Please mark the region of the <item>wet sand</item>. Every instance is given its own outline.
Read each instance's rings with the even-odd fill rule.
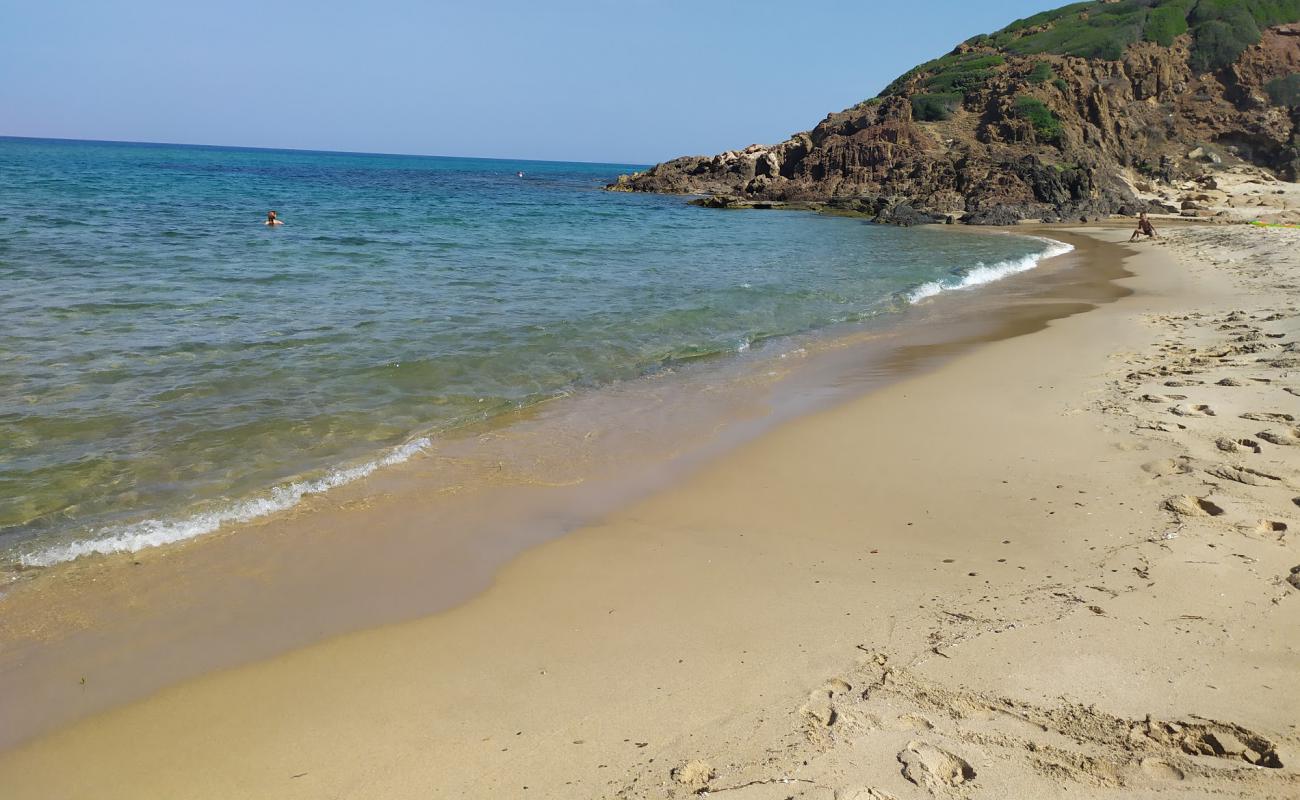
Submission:
[[[868,371],[889,377],[861,398],[862,380],[825,392],[830,408],[791,420],[730,451],[692,463],[690,475],[639,500],[558,513],[551,535],[589,518],[580,528],[514,555],[537,540],[516,539],[444,584],[427,571],[446,551],[388,529],[428,518],[412,493],[336,511],[337,530],[310,508],[258,537],[236,536],[86,573],[6,598],[7,641],[18,641],[15,609],[45,609],[47,625],[5,652],[6,718],[36,728],[43,708],[67,720],[184,678],[189,680],[0,753],[0,780],[13,797],[659,797],[725,790],[738,797],[921,797],[968,789],[996,796],[1141,796],[1177,788],[1255,798],[1296,793],[1295,592],[1285,579],[1293,563],[1299,447],[1287,449],[1285,411],[1300,406],[1294,393],[1297,273],[1285,241],[1265,268],[1203,262],[1195,230],[1173,232],[1174,247],[1146,247],[1120,267],[1119,229],[1091,230],[1104,244],[1079,251],[1082,270],[1046,269],[995,285],[990,313],[960,335],[878,352]],[[258,575],[240,572],[240,551],[299,537],[336,567],[296,555]],[[244,663],[334,632],[443,609],[439,614],[344,635],[252,663]],[[1234,452],[1220,447],[1267,423],[1282,444]],[[368,557],[342,530],[375,532],[386,558]],[[92,701],[71,698],[102,680],[109,686]],[[211,651],[239,642],[226,664]],[[194,590],[175,596],[179,574]]]

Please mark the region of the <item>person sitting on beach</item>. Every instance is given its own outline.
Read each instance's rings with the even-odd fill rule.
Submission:
[[[1149,219],[1146,211],[1141,211],[1139,217],[1136,230],[1133,233],[1129,241],[1131,242],[1137,240],[1142,234],[1150,238],[1159,238],[1155,231],[1153,226]]]
[[[277,212],[271,209],[267,214],[265,225],[273,227],[274,226],[283,225],[284,223],[277,218]]]

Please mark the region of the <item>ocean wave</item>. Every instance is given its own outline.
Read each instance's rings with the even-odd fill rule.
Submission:
[[[1015,274],[1033,269],[1046,259],[1066,254],[1074,250],[1073,246],[1063,242],[1045,238],[1040,240],[1049,245],[1044,251],[988,265],[981,263],[951,278],[924,283],[904,294],[908,302],[913,304],[946,291],[966,289],[990,283]]]
[[[174,520],[146,520],[128,525],[98,531],[90,538],[49,547],[21,556],[18,561],[25,567],[46,567],[74,560],[83,556],[132,553],[149,548],[175,543],[212,533],[225,525],[242,523],[290,509],[307,496],[320,494],[366,477],[380,468],[402,463],[429,446],[429,438],[420,438],[394,448],[378,459],[354,466],[332,470],[323,476],[312,480],[291,482],[277,486],[264,495],[233,503],[218,509]]]

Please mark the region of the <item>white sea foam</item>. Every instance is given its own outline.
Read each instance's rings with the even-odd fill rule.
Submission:
[[[366,477],[380,468],[404,462],[430,445],[429,439],[421,438],[392,449],[378,459],[351,467],[335,469],[316,479],[289,483],[274,487],[264,495],[233,503],[218,509],[174,520],[146,520],[128,525],[96,531],[91,538],[50,547],[22,556],[19,562],[28,567],[45,567],[94,554],[133,553],[144,549],[178,542],[211,533],[227,524],[242,523],[289,509],[308,496],[322,493]]]
[[[1049,245],[1044,251],[1019,258],[999,262],[989,265],[978,263],[970,269],[949,279],[928,282],[917,287],[906,294],[907,301],[914,304],[945,291],[967,289],[993,282],[1014,274],[1030,270],[1046,259],[1066,254],[1074,250],[1073,245],[1049,239],[1040,239]]]

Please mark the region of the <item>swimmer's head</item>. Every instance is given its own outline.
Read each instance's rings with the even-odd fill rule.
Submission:
[[[267,219],[275,219],[278,212],[271,210],[267,212]]]

